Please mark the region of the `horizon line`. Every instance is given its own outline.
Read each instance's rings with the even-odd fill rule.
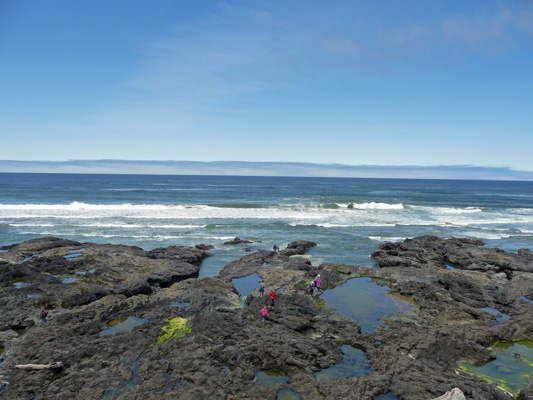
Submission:
[[[533,181],[533,171],[517,170],[507,167],[500,167],[469,165],[435,165],[431,166],[413,165],[353,165],[334,163],[325,164],[321,163],[278,161],[204,161],[148,160],[94,159],[92,160],[42,161],[0,160],[0,173],[29,173],[123,175],[180,175],[203,176],[244,176],[287,177],[371,178],[394,179],[420,179]]]

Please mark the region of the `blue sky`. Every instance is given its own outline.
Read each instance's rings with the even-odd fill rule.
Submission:
[[[533,2],[529,1],[336,1],[139,1],[3,0],[0,5],[0,112],[1,160],[64,160],[86,159],[297,162],[360,165],[478,165],[533,171]]]

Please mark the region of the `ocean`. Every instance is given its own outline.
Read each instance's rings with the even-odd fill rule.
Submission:
[[[533,249],[533,182],[327,178],[218,176],[106,175],[66,174],[24,174],[2,173],[0,177],[0,246],[7,245],[35,238],[54,236],[84,242],[124,244],[138,246],[146,250],[173,245],[193,246],[201,243],[215,246],[212,257],[205,260],[201,268],[200,276],[214,276],[226,264],[258,249],[271,249],[275,243],[281,247],[294,240],[309,240],[319,243],[308,254],[313,265],[329,262],[376,267],[369,255],[384,241],[398,241],[422,235],[435,235],[443,238],[460,237],[480,239],[488,246],[514,251],[524,247]],[[236,237],[251,241],[251,244],[227,245],[223,243]]]

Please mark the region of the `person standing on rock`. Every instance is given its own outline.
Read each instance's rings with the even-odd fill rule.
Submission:
[[[320,274],[318,274],[315,280],[315,285],[316,287],[318,292],[322,291],[321,290],[322,283],[321,279]]]
[[[262,308],[260,312],[261,312],[262,316],[262,323],[265,324],[266,322],[266,316],[268,316],[268,312],[267,311],[266,306]]]
[[[273,250],[275,254],[278,254],[279,252],[279,248],[276,243],[275,245],[274,243]]]
[[[263,280],[260,283],[259,291],[260,293],[260,297],[263,297],[265,288],[265,284]]]
[[[309,291],[311,296],[313,296],[314,292],[315,285],[314,281],[311,281],[309,285]]]
[[[40,318],[42,323],[46,323],[49,311],[45,309],[45,307],[44,306],[40,312]]]
[[[270,301],[270,309],[274,309],[275,299],[277,299],[277,296],[274,290],[272,290],[269,295]]]

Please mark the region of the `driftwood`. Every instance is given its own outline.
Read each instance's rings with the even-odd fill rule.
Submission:
[[[54,369],[59,369],[63,367],[63,363],[61,362],[51,362],[53,363],[45,364],[30,364],[16,365],[15,367],[19,369],[29,370],[33,370]]]

